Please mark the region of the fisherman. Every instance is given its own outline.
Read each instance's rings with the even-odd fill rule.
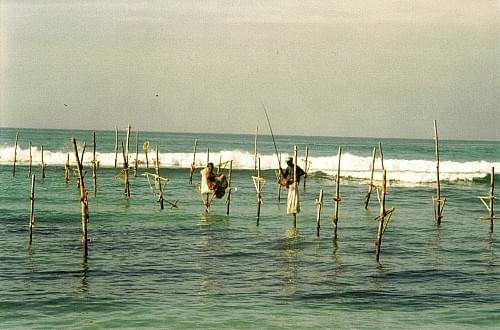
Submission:
[[[287,163],[287,167],[283,173],[282,171],[282,176],[279,181],[279,184],[287,188],[294,183],[294,167],[293,158],[289,157],[286,162]],[[297,183],[301,182],[300,181],[300,177],[304,175],[305,175],[305,173],[301,167],[297,166],[296,167],[297,179]]]
[[[213,192],[216,198],[221,198],[223,197],[228,186],[228,182],[224,174],[222,173],[215,175],[213,171],[214,167],[213,163],[209,162],[206,168],[201,171],[202,178],[201,183],[201,194],[208,194]]]
[[[201,183],[201,192],[202,194],[207,193],[207,194],[214,190],[216,186],[215,175],[213,172],[214,166],[213,162],[209,162],[206,168],[201,171],[202,178]]]
[[[293,162],[293,158],[289,157],[286,162],[288,166],[282,174],[282,176],[279,181],[279,184],[288,188],[287,205],[287,213],[295,215],[295,214],[300,212],[300,205],[299,200],[298,185],[297,185],[300,181],[300,177],[304,175],[305,173],[299,166],[295,166]],[[296,171],[296,180],[297,184],[295,184],[295,178],[294,174]]]

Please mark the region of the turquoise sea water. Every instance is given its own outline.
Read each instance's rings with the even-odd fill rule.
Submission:
[[[265,179],[260,225],[256,226],[257,200],[251,176],[256,174],[253,168],[254,137],[247,135],[140,133],[139,159],[144,159],[142,144],[146,138],[152,147],[159,144],[162,174],[170,179],[166,193],[167,201],[178,200],[178,208],[160,209],[142,172],[151,171],[141,162],[137,177],[131,176],[131,198],[124,198],[120,169],[114,169],[115,131],[96,132],[99,162],[97,197],[92,194],[91,168],[87,167],[86,187],[89,191],[90,220],[89,227],[89,255],[85,260],[80,242],[80,213],[79,196],[73,175],[68,185],[62,180],[67,152],[74,161],[69,138],[75,136],[79,144],[87,142],[86,157],[91,155],[92,131],[0,129],[0,328],[196,328],[200,329],[241,328],[498,328],[500,323],[500,258],[497,226],[492,234],[488,223],[478,219],[488,213],[477,197],[488,195],[491,166],[500,169],[500,142],[462,141],[441,140],[442,194],[447,198],[442,225],[438,228],[433,217],[432,197],[435,191],[434,141],[424,140],[281,136],[276,141],[280,152],[291,154],[297,143],[301,160],[307,145],[312,163],[305,190],[301,187],[301,211],[298,215],[298,231],[293,230],[291,217],[286,214],[285,191],[278,203],[274,172],[278,162],[270,136],[259,136],[258,149],[262,159],[262,175]],[[205,214],[196,186],[200,176],[197,170],[192,186],[188,182],[188,171],[195,137],[198,141],[197,164],[201,167],[207,160],[206,149],[210,147],[210,160],[217,164],[220,158],[234,161],[230,215],[226,216],[226,199],[214,200],[210,213]],[[380,263],[375,260],[376,217],[379,210],[374,194],[367,211],[364,205],[372,148],[382,142],[389,183],[386,207],[395,207],[395,212],[383,239]],[[341,197],[338,238],[333,240],[331,221],[337,159],[337,147],[343,146],[341,173]],[[28,211],[31,180],[28,176],[29,140],[33,142],[33,171],[37,177],[35,209],[36,225],[31,246],[28,235]],[[316,237],[316,199],[321,188],[325,191],[320,238]],[[12,160],[16,132],[19,132],[18,164],[13,178]],[[43,143],[47,165],[45,179],[41,178],[39,151]],[[135,158],[135,135],[133,131],[130,148],[131,158]]]

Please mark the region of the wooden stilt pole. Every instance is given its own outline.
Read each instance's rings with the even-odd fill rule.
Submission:
[[[210,161],[210,150],[211,149],[207,148],[207,160],[206,162],[207,166]]]
[[[230,163],[228,178],[228,191],[226,203],[227,204],[226,211],[226,215],[229,216],[230,212],[230,208],[231,196],[232,188],[231,184],[232,176],[232,170],[233,160],[231,160]]]
[[[298,158],[297,153],[297,147],[298,146],[294,145],[294,181],[293,183],[296,194],[298,194],[297,171],[297,162]],[[293,228],[296,229],[297,227],[297,214],[295,211],[293,214],[292,212],[293,222]]]
[[[316,236],[319,237],[320,235],[320,223],[322,207],[323,199],[323,189],[320,189],[320,193],[318,199],[316,199],[317,212],[316,217]]]
[[[308,146],[306,146],[305,151],[304,168],[304,173],[303,182],[303,186],[304,192],[306,189],[306,183],[308,175],[309,168],[310,166],[308,158],[309,154]]]
[[[446,198],[441,196],[440,177],[439,162],[440,164],[439,151],[438,132],[436,119],[434,122],[434,130],[435,142],[436,164],[436,175],[437,173],[436,182],[436,196],[433,197],[434,211],[434,216],[438,226],[441,224],[443,211],[444,210],[444,206],[446,202]]]
[[[124,195],[128,198],[130,197],[129,182],[129,170],[128,157],[126,154],[126,150],[124,145],[122,141],[123,162],[123,164],[124,170],[123,168],[124,174]]]
[[[258,131],[258,127],[257,125],[256,129],[254,145],[254,170],[257,171],[257,161],[258,163],[257,154],[257,145]]]
[[[193,174],[194,173],[196,169],[196,164],[195,166],[196,160],[196,154],[197,144],[197,140],[196,138],[194,142],[193,153],[193,160],[190,167],[189,178],[189,184],[192,184],[192,180]]]
[[[164,208],[164,197],[163,190],[161,182],[159,155],[158,149],[158,145],[156,145],[156,166],[155,166],[157,178],[156,176],[156,184],[158,185],[159,191],[159,195],[158,202],[160,203],[160,207],[162,211]]]
[[[380,254],[382,241],[382,237],[387,227],[393,212],[394,208],[387,210],[385,209],[387,186],[386,179],[386,171],[384,168],[382,171],[382,184],[380,188],[381,191],[379,195],[380,197],[380,211],[379,216],[375,219],[379,221],[378,222],[377,238],[375,243],[376,247],[376,261],[379,261]]]
[[[383,152],[382,145],[383,144],[379,143],[379,149],[381,164],[381,169],[383,170],[385,169],[384,162],[384,156]]]
[[[338,151],[338,163],[337,167],[336,186],[336,192],[334,200],[335,205],[335,209],[333,218],[332,219],[332,223],[334,227],[334,237],[337,238],[338,221],[339,217],[339,204],[341,200],[340,193],[340,172],[341,158],[342,148],[343,147],[339,146]]]
[[[117,168],[118,148],[118,129],[115,125],[115,153],[114,168]]]
[[[75,138],[72,138],[73,148],[74,149],[77,166],[79,181],[80,198],[81,208],[82,231],[82,235],[81,240],[84,246],[84,256],[86,260],[88,253],[88,224],[89,220],[88,207],[88,194],[85,188],[84,181],[84,175],[82,162],[85,149],[85,143],[82,152],[82,158],[80,159],[78,154],[78,150]]]
[[[375,187],[373,183],[374,171],[375,163],[376,149],[374,146],[373,151],[371,166],[371,172],[369,185],[369,189],[365,197],[365,209],[367,209],[370,199],[373,188]]]
[[[36,179],[34,174],[33,173],[31,177],[32,179],[31,186],[30,203],[29,222],[29,242],[30,246],[32,242],[32,236],[33,228],[35,220],[34,210],[35,194],[35,183]]]
[[[138,160],[139,142],[139,133],[137,130],[136,135],[136,152],[134,164],[134,177],[138,176],[137,175],[138,165]]]
[[[92,167],[93,187],[93,191],[94,197],[96,197],[97,191],[97,166],[96,151],[96,147],[95,130],[93,133],[93,152]]]
[[[29,177],[33,176],[32,175],[32,142],[30,139],[29,144]]]
[[[278,187],[277,198],[278,203],[280,203],[281,197],[281,184],[278,183]],[[278,180],[280,179],[281,175],[280,170],[277,170],[277,176]],[[281,164],[281,153],[280,153],[278,158],[279,162],[280,166]]]
[[[18,142],[19,134],[19,133],[16,133],[16,137],[15,144],[14,152],[13,169],[13,175],[15,178],[16,170],[17,153]]]
[[[150,141],[146,140],[143,145],[143,150],[145,154],[146,162],[146,168],[149,168],[148,152],[149,150],[149,142]]]
[[[69,181],[70,173],[69,156],[69,153],[67,153],[67,158],[65,166],[65,171],[64,178],[66,185]]]
[[[42,179],[46,178],[45,177],[45,172],[46,164],[44,162],[44,147],[45,146],[41,145],[41,163],[42,175]]]
[[[260,157],[258,158],[257,177],[257,184],[256,182],[257,188],[257,201],[258,205],[257,210],[257,226],[259,225],[260,221],[260,217],[262,201],[261,188],[261,182],[260,169],[261,171],[260,162]]]
[[[491,172],[490,184],[490,188],[489,195],[484,197],[479,197],[481,201],[485,206],[489,212],[489,215],[487,216],[480,217],[480,220],[490,220],[490,232],[493,232],[494,225],[494,221],[495,219],[499,219],[499,217],[494,215],[494,201],[496,198],[494,192],[495,181],[494,179],[495,175],[495,171],[494,167],[492,167]]]

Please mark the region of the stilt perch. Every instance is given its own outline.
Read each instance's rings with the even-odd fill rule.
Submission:
[[[309,157],[309,150],[307,145],[305,149],[304,167],[304,171],[303,186],[304,192],[306,189],[306,183],[311,163],[308,159]]]
[[[492,167],[491,174],[489,196],[479,197],[481,201],[485,206],[489,212],[489,215],[487,216],[480,217],[480,220],[490,220],[490,232],[493,232],[494,222],[495,219],[499,219],[499,217],[494,215],[494,201],[496,198],[494,194],[495,176],[495,171],[494,167]]]
[[[146,168],[149,168],[149,162],[148,158],[149,144],[150,144],[148,140],[146,140],[143,145],[143,150],[145,154],[146,162]]]
[[[136,151],[134,163],[134,177],[138,176],[137,175],[138,165],[139,160],[138,162],[139,141],[139,133],[137,130],[136,135]]]
[[[94,197],[96,197],[97,191],[97,168],[98,162],[96,158],[96,145],[95,132],[93,132],[93,158],[91,162],[92,163],[92,167],[93,187],[93,191]]]
[[[69,182],[70,172],[69,157],[69,153],[67,153],[67,159],[65,165],[65,172],[64,177],[65,183],[67,183]]]
[[[334,201],[335,207],[334,214],[332,218],[332,223],[334,227],[334,238],[337,238],[338,225],[339,213],[339,204],[341,200],[340,193],[340,170],[341,160],[342,148],[343,147],[339,146],[338,151],[338,163],[337,167],[336,186],[336,191]]]
[[[257,164],[258,160],[257,153],[257,145],[258,131],[258,127],[257,125],[256,129],[254,145],[254,170],[257,171]]]
[[[114,168],[117,168],[118,148],[118,129],[119,128],[115,127],[115,155],[114,164]]]
[[[30,203],[29,222],[29,242],[30,246],[32,242],[32,235],[35,219],[34,211],[35,193],[35,183],[36,179],[34,173],[31,177],[32,179],[31,186]]]
[[[46,164],[44,162],[44,147],[45,146],[41,145],[41,164],[40,164],[42,171],[42,179],[46,178],[45,177],[45,172]]]
[[[228,179],[228,190],[226,202],[227,206],[226,211],[226,215],[229,216],[230,212],[230,208],[231,196],[232,188],[231,184],[232,180],[232,171],[233,159],[232,161],[231,159],[230,164]]]
[[[369,208],[368,207],[368,206],[373,188],[376,188],[374,184],[373,183],[374,174],[375,160],[376,153],[376,149],[374,146],[373,151],[371,166],[371,172],[369,185],[369,189],[365,197],[365,209]]]
[[[19,133],[16,133],[16,137],[15,144],[14,152],[13,169],[13,176],[15,177],[16,168],[17,152],[18,141]]]
[[[390,221],[392,215],[394,211],[394,207],[389,210],[385,210],[386,194],[387,189],[386,186],[386,170],[384,169],[382,173],[382,184],[379,188],[380,190],[379,197],[380,211],[379,215],[376,219],[378,222],[377,238],[375,243],[376,247],[376,260],[378,263],[380,254],[383,235]],[[387,216],[387,221],[385,220]]]
[[[192,184],[192,179],[194,171],[195,173],[196,167],[196,154],[197,144],[197,140],[196,138],[194,142],[193,153],[193,160],[190,167],[189,176],[189,184]]]
[[[435,142],[436,164],[436,171],[437,175],[436,182],[436,196],[433,196],[434,216],[438,226],[441,224],[444,207],[446,203],[446,198],[441,196],[440,179],[440,175],[439,164],[440,166],[439,149],[438,134],[437,123],[434,119],[434,130]]]
[[[257,220],[256,225],[259,226],[260,222],[260,217],[262,201],[262,188],[265,182],[264,177],[263,179],[260,175],[260,156],[258,159],[257,176],[252,176],[253,182],[256,190],[257,206]]]
[[[29,177],[33,176],[32,175],[32,142],[30,139],[29,144]]]
[[[320,235],[320,223],[321,215],[323,200],[323,189],[320,189],[320,193],[318,198],[317,198],[315,203],[317,208],[316,221],[316,236],[319,237]]]
[[[81,240],[84,246],[84,254],[85,260],[88,253],[88,224],[89,220],[88,207],[88,194],[85,188],[84,181],[84,175],[82,162],[85,149],[86,145],[84,143],[82,154],[82,158],[80,159],[76,142],[76,138],[72,138],[72,142],[76,160],[79,182],[80,199],[81,209],[82,231]]]

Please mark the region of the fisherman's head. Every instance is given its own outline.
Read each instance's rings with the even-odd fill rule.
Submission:
[[[294,164],[293,162],[293,158],[291,157],[289,157],[286,162],[286,164],[290,166]]]
[[[214,164],[211,162],[210,161],[207,165],[207,169],[208,167],[211,171],[214,167]]]

